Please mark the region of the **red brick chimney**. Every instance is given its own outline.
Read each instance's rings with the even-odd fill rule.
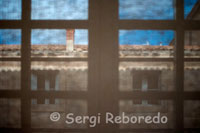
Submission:
[[[66,43],[66,50],[69,51],[73,51],[74,49],[74,36],[75,30],[73,29],[68,29],[66,32],[66,40],[67,38]]]

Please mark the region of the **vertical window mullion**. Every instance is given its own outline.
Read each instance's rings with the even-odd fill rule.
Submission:
[[[184,77],[184,26],[182,25],[184,22],[184,0],[176,0],[176,38],[175,55],[175,85],[176,91],[175,106],[175,110],[176,124],[175,129],[177,133],[182,133],[184,129],[184,117],[183,106],[184,102],[183,95],[184,85],[183,87]]]
[[[89,0],[89,25],[90,23],[89,32],[89,89],[89,95],[91,99],[88,104],[89,115],[93,114],[97,111],[103,115],[105,114],[105,111],[109,111],[116,115],[118,114],[118,105],[117,94],[118,70],[118,30],[116,25],[118,20],[118,0],[109,0],[109,2],[106,0]],[[90,130],[94,132],[109,132],[117,129],[116,125],[105,124],[103,120],[101,124]],[[104,119],[104,117],[100,118]]]
[[[119,108],[118,106],[119,102],[117,98],[118,92],[118,65],[119,61],[118,48],[118,28],[117,24],[119,20],[118,19],[118,0],[109,0],[109,2],[106,0],[101,0],[101,9],[100,18],[101,16],[100,23],[101,21],[100,28],[100,41],[101,45],[100,52],[100,68],[100,87],[98,91],[99,95],[99,100],[100,110],[102,114],[105,114],[105,112],[109,111],[115,115],[119,115]],[[115,124],[110,125],[103,122],[101,126],[100,124],[100,132],[112,132],[117,130],[119,125]]]
[[[22,93],[21,102],[21,123],[22,131],[25,132],[31,132],[31,100],[29,95],[30,89],[30,79],[31,75],[30,66],[30,39],[31,41],[30,36],[31,32],[30,25],[31,7],[31,0],[22,0],[22,20],[21,20],[23,24],[22,29],[22,39],[21,58],[21,89]]]
[[[100,85],[99,80],[100,82],[100,50],[99,50],[101,45],[100,40],[100,16],[100,4],[101,0],[89,0],[89,37],[88,56],[88,94],[89,98],[88,103],[88,114],[91,115],[96,115],[98,112],[98,106],[99,108],[98,101],[98,90]],[[97,126],[93,128],[89,128],[89,133],[90,133],[98,132],[98,126]]]

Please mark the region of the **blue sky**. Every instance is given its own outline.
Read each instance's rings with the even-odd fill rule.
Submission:
[[[174,31],[168,30],[136,30],[120,30],[119,33],[119,40],[120,44],[126,44],[145,45],[160,45],[160,44],[164,45],[168,45],[172,40],[174,36]]]
[[[119,0],[119,9],[120,19],[142,19],[147,20],[151,19],[156,20],[164,19],[165,20],[174,19],[174,5],[173,0],[136,0]]]
[[[46,20],[73,20],[84,20],[88,19],[88,0],[32,0],[32,11],[31,18],[35,20],[41,19]]]
[[[32,0],[32,9],[31,18],[34,20],[88,20],[88,0]],[[174,4],[173,0],[119,0],[119,19],[132,19],[155,20],[173,20],[175,11]],[[162,45],[168,45],[174,37],[175,33],[172,31],[167,30],[161,31],[145,30],[119,30],[119,44],[131,44],[144,45],[142,44],[158,45],[162,42]],[[38,29],[32,30],[31,39],[31,44],[66,44],[66,30],[57,30],[59,29],[51,30],[43,30]],[[0,20],[21,20],[21,0],[0,0]],[[21,40],[21,34],[20,30],[0,30],[0,44],[20,44]],[[88,43],[88,31],[86,30],[80,29],[75,31],[75,43],[78,44],[84,44],[84,45]],[[188,15],[194,5],[198,0],[185,0],[185,17]]]

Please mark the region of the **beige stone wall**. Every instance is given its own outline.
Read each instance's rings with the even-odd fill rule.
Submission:
[[[196,30],[194,31],[186,31],[185,34],[185,45],[200,45],[200,37],[199,39],[200,35],[200,30]]]
[[[87,69],[80,70],[82,69],[77,70],[71,69],[72,70],[68,69],[70,70],[61,70],[59,73],[60,80],[59,82],[60,90],[75,91],[87,91],[87,84],[88,78]]]
[[[19,99],[0,99],[0,128],[3,127],[8,127],[17,128],[21,127],[21,103]]]
[[[20,80],[21,76],[19,75],[21,75],[19,71],[9,71],[7,72],[4,71],[0,72],[0,90],[19,90],[20,88],[20,84],[21,78]]]
[[[184,102],[184,116],[185,116],[184,120],[185,128],[191,128],[191,127],[195,128],[199,128],[200,122],[200,101],[188,101],[188,100]]]
[[[185,91],[200,91],[200,83],[199,85],[200,81],[200,70],[187,70],[186,72],[185,70],[184,77],[184,87]]]

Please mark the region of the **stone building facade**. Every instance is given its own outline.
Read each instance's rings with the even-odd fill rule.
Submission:
[[[88,67],[87,62],[44,62],[40,61],[36,62],[31,62],[31,70],[32,74],[31,79],[31,87],[32,91],[40,90],[44,91],[63,91],[63,93],[67,93],[69,91],[87,91],[87,87]],[[120,62],[119,67],[119,90],[122,91],[134,92],[143,91],[174,91],[174,63],[169,61],[165,62],[141,62]],[[87,102],[83,100],[44,99],[32,99],[31,115],[32,119],[32,126],[38,128],[83,128],[87,125],[65,125],[64,120],[66,113],[73,112],[78,115],[87,115]],[[144,99],[145,100],[125,100],[119,101],[119,105],[120,113],[124,112],[128,115],[154,115],[158,112],[161,112],[161,115],[166,115],[169,120],[168,124],[152,125],[138,124],[140,125],[121,124],[121,128],[131,127],[136,128],[173,128],[174,124],[174,117],[173,113],[174,109],[173,102],[169,100],[154,101],[154,100],[149,101]],[[140,58],[144,57],[159,58],[173,58],[173,46],[133,46],[120,46],[119,56],[122,58],[135,57]],[[20,63],[16,62],[8,62],[2,61],[0,66],[0,90],[20,90]],[[32,56],[35,57],[39,56],[46,57],[87,57],[87,46],[81,46],[75,45],[73,51],[66,51],[65,46],[38,46],[32,47]],[[20,124],[20,101],[15,99],[1,99],[1,112],[7,112],[7,114],[1,117],[1,127],[18,127]],[[199,91],[200,70],[200,63],[195,62],[191,63],[186,62],[185,65],[185,84],[184,82],[185,91]],[[188,113],[187,112],[191,105],[191,101],[187,101],[184,105],[189,107],[185,109],[186,111],[185,122],[189,127],[200,124],[200,119],[194,119],[194,117],[199,116],[200,103],[196,101],[192,114]],[[19,46],[0,46],[4,57],[9,56],[16,56],[19,52]],[[188,53],[186,57],[191,57],[200,58],[200,48],[198,45],[186,46],[185,53]],[[57,111],[61,113],[63,119],[57,123],[52,123],[49,119],[50,112]]]

